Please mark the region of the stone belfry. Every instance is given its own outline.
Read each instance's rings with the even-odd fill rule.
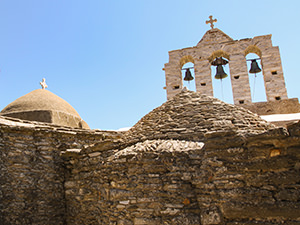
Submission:
[[[247,105],[252,103],[246,58],[249,53],[254,53],[260,58],[261,62],[266,95],[268,102],[283,100],[288,98],[285,84],[279,50],[278,46],[272,46],[271,35],[266,35],[238,40],[234,40],[219,29],[214,27],[213,23],[218,21],[210,16],[210,20],[205,22],[211,24],[211,29],[207,31],[196,46],[172,51],[169,52],[169,62],[165,64],[163,70],[165,70],[167,98],[169,99],[181,91],[183,87],[182,75],[181,70],[184,64],[190,62],[194,64],[196,91],[202,94],[213,96],[213,91],[211,71],[211,67],[212,63],[216,58],[221,57],[227,60],[230,70],[230,76],[233,95],[234,103],[238,105],[243,104]]]

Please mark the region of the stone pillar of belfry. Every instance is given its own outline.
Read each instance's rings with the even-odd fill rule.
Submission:
[[[182,79],[181,69],[175,64],[166,63],[164,69],[165,73],[166,85],[167,99],[169,99],[181,92],[183,84]]]
[[[234,103],[235,104],[239,105],[240,104],[248,104],[252,102],[251,98],[251,94],[249,81],[247,65],[246,59],[244,55],[244,54],[241,53],[239,54],[230,55],[229,65],[230,71],[230,76],[232,88]]]
[[[263,50],[261,60],[266,91],[267,101],[273,101],[277,100],[286,99],[288,98],[284,79],[281,61],[280,56],[279,49],[276,45],[276,47],[273,47],[266,49]]]
[[[211,74],[211,65],[209,61],[207,60],[198,60],[194,62],[195,74],[195,79],[196,91],[199,93],[204,94],[209,96],[213,96],[213,90]]]

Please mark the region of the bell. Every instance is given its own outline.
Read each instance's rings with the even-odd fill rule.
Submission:
[[[187,68],[184,79],[186,81],[190,81],[194,79],[192,75],[191,74],[190,70],[188,69]]]
[[[228,75],[224,72],[223,67],[222,65],[217,65],[215,79],[222,79],[227,77]]]
[[[261,72],[261,70],[258,65],[258,64],[254,58],[251,63],[251,67],[250,68],[249,73],[256,73],[254,74]]]

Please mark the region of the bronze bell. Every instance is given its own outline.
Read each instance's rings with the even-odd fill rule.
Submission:
[[[227,77],[228,75],[225,73],[222,65],[217,65],[215,79],[222,79]]]
[[[257,61],[256,63],[256,59],[252,59],[254,60],[251,60],[251,66],[249,72],[250,73],[256,73],[254,74],[261,72],[261,69],[259,67]]]
[[[192,76],[190,71],[189,68],[188,68],[185,73],[184,81],[185,80],[186,81],[190,81],[194,79],[193,76]]]

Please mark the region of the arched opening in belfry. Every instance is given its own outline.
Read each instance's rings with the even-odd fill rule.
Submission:
[[[262,69],[262,65],[260,57],[261,53],[257,51],[255,53],[251,52],[246,55],[246,59],[248,71],[249,81],[251,93],[251,96],[252,102],[258,102],[267,101],[266,96],[265,86],[263,74]]]
[[[194,60],[192,56],[188,55],[183,57],[182,57],[180,61],[181,71],[183,86],[184,88],[185,86],[188,90],[195,91],[196,93],[195,79]]]
[[[187,89],[192,91],[196,91],[195,82],[194,64],[190,62],[184,64],[181,71],[182,71],[183,87],[187,87]]]
[[[225,102],[233,104],[234,103],[233,99],[233,95],[231,81],[230,77],[229,60],[229,55],[221,50],[214,52],[210,58],[211,66],[211,72],[213,89],[214,97],[219,99]]]

